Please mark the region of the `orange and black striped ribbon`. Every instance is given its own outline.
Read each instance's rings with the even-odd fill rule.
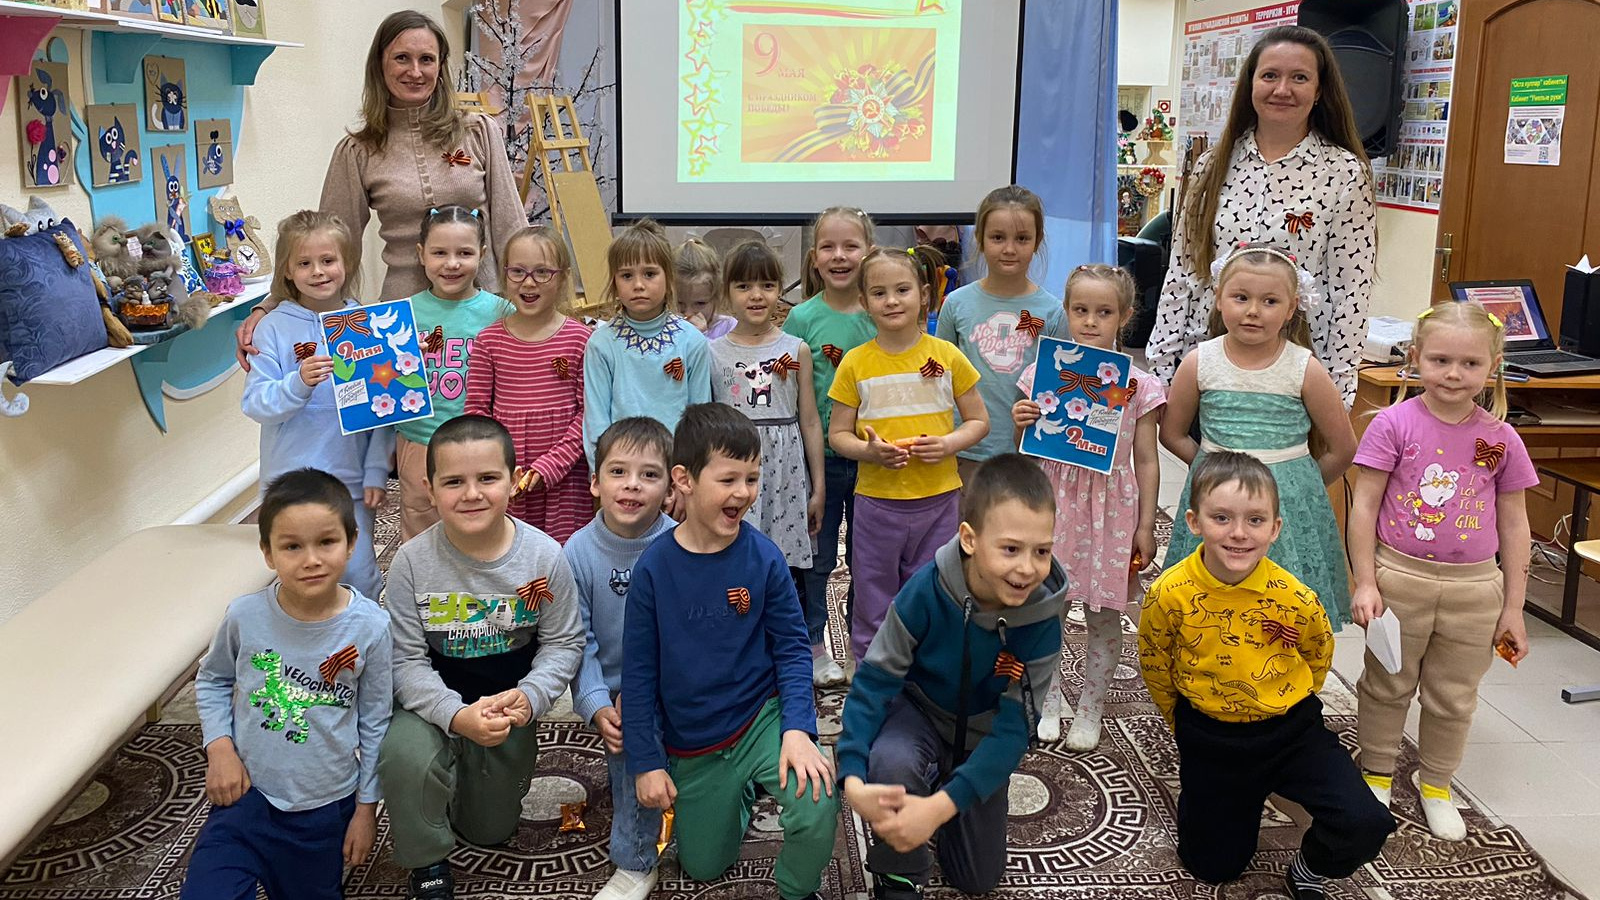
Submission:
[[[831,364],[837,367],[842,359],[843,354],[843,350],[835,345],[829,343],[823,345],[821,349],[825,358],[829,360]]]
[[[445,340],[442,325],[436,325],[434,329],[429,334],[423,344],[423,349],[425,353],[434,354],[440,353],[443,349]]]
[[[800,363],[789,354],[785,353],[774,362],[774,372],[781,379],[787,380],[789,372],[799,372],[801,367]]]
[[[319,672],[324,682],[331,684],[335,681],[338,673],[346,668],[355,672],[355,664],[359,656],[357,646],[351,644],[329,656],[319,667]]]
[[[944,366],[930,356],[920,369],[920,374],[926,378],[937,378],[943,376],[946,370]]]
[[[685,374],[685,368],[681,357],[674,357],[663,366],[663,371],[675,380],[680,382],[684,380]]]
[[[301,362],[310,357],[316,354],[317,342],[294,342],[294,354],[296,362]]]
[[[553,603],[555,599],[553,594],[548,585],[550,580],[546,577],[541,577],[520,586],[517,590],[518,595],[535,609],[546,603]]]
[[[1022,662],[1008,651],[1001,651],[995,660],[994,675],[1004,677],[1011,681],[1019,681],[1025,673],[1025,668]]]
[[[741,615],[747,614],[751,604],[751,597],[748,589],[741,587],[727,589],[728,603]]]
[[[1037,340],[1042,332],[1046,324],[1044,320],[1033,315],[1027,310],[1022,310],[1016,327],[1017,331],[1029,334],[1031,338]]]
[[[559,357],[551,361],[552,365],[558,377],[564,380],[570,378],[570,363],[568,359],[564,357]]]

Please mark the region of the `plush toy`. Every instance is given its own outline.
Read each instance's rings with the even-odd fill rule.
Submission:
[[[106,278],[108,290],[113,295],[122,292],[124,280],[138,274],[138,261],[133,251],[134,244],[130,245],[125,221],[115,215],[102,218],[92,234],[89,242],[92,256],[98,263]]]
[[[239,266],[245,281],[258,281],[270,276],[272,269],[272,262],[268,250],[257,234],[260,224],[254,216],[245,217],[237,197],[214,197],[208,202],[213,219],[224,228],[230,260]]]
[[[45,200],[36,195],[30,195],[27,210],[18,210],[0,203],[0,223],[5,237],[25,236],[50,227],[59,222],[60,218]]]
[[[190,295],[179,275],[182,243],[163,225],[152,223],[133,230],[132,235],[138,239],[142,254],[138,264],[139,271],[150,283],[149,293],[152,303],[169,302],[177,320],[187,323],[191,329],[198,329],[206,323],[211,305],[207,297],[202,294]]]
[[[96,242],[80,233],[79,238],[88,250],[88,260],[108,337],[108,346],[115,348],[123,348],[132,344],[132,336],[124,324],[115,314],[112,301],[113,293],[103,267],[99,263]],[[104,227],[104,221],[101,226],[94,231],[97,236]]]

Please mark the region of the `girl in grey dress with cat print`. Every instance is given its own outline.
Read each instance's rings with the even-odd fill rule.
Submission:
[[[813,538],[820,520],[822,483],[822,432],[811,380],[811,353],[805,342],[781,331],[771,315],[778,307],[782,278],[781,265],[774,252],[763,243],[749,242],[731,250],[724,269],[724,290],[738,323],[731,331],[711,342],[713,400],[739,408],[757,427],[761,440],[761,478],[758,498],[745,517],[779,546],[791,568],[808,568],[812,562]]]

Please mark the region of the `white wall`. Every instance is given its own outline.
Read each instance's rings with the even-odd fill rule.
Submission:
[[[216,390],[189,401],[165,400],[170,433],[162,436],[144,409],[129,365],[123,364],[72,387],[28,387],[33,408],[21,419],[0,419],[0,576],[0,621],[7,618],[127,534],[146,526],[169,523],[256,460],[258,428],[238,411],[244,377],[237,373]],[[236,149],[234,188],[246,211],[266,225],[265,240],[275,240],[274,223],[299,208],[316,206],[330,150],[357,115],[365,51],[377,22],[391,11],[420,5],[398,0],[347,2],[276,0],[268,8],[268,29],[273,38],[306,43],[303,49],[279,49],[262,67],[256,85],[247,89],[243,125]],[[14,88],[0,119],[0,198],[15,206],[22,193]],[[89,101],[82,57],[89,44],[76,29],[57,29],[73,58],[72,91],[78,107]],[[74,187],[44,192],[56,209],[87,227],[89,208],[85,192]],[[93,602],[117,602],[110,584],[107,595]]]
[[[1117,81],[1119,85],[1144,85],[1166,87],[1173,79],[1171,73],[1182,70],[1173,68],[1171,36],[1177,19],[1178,0],[1118,0]]]
[[[1411,318],[1429,304],[1438,217],[1431,214],[1380,207],[1378,214],[1378,277],[1373,290],[1371,314]],[[1272,5],[1271,0],[1176,0],[1183,3],[1176,40],[1183,40],[1182,23]],[[1173,80],[1181,73],[1181,65],[1175,65]]]

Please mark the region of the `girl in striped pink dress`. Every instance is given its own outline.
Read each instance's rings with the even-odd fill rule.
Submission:
[[[467,385],[466,412],[492,416],[508,428],[515,442],[518,465],[516,490],[508,512],[563,543],[594,516],[583,444],[583,355],[592,330],[568,315],[570,258],[564,241],[545,226],[531,226],[513,234],[501,254],[503,295],[515,307],[511,315],[486,327],[476,338]]]

